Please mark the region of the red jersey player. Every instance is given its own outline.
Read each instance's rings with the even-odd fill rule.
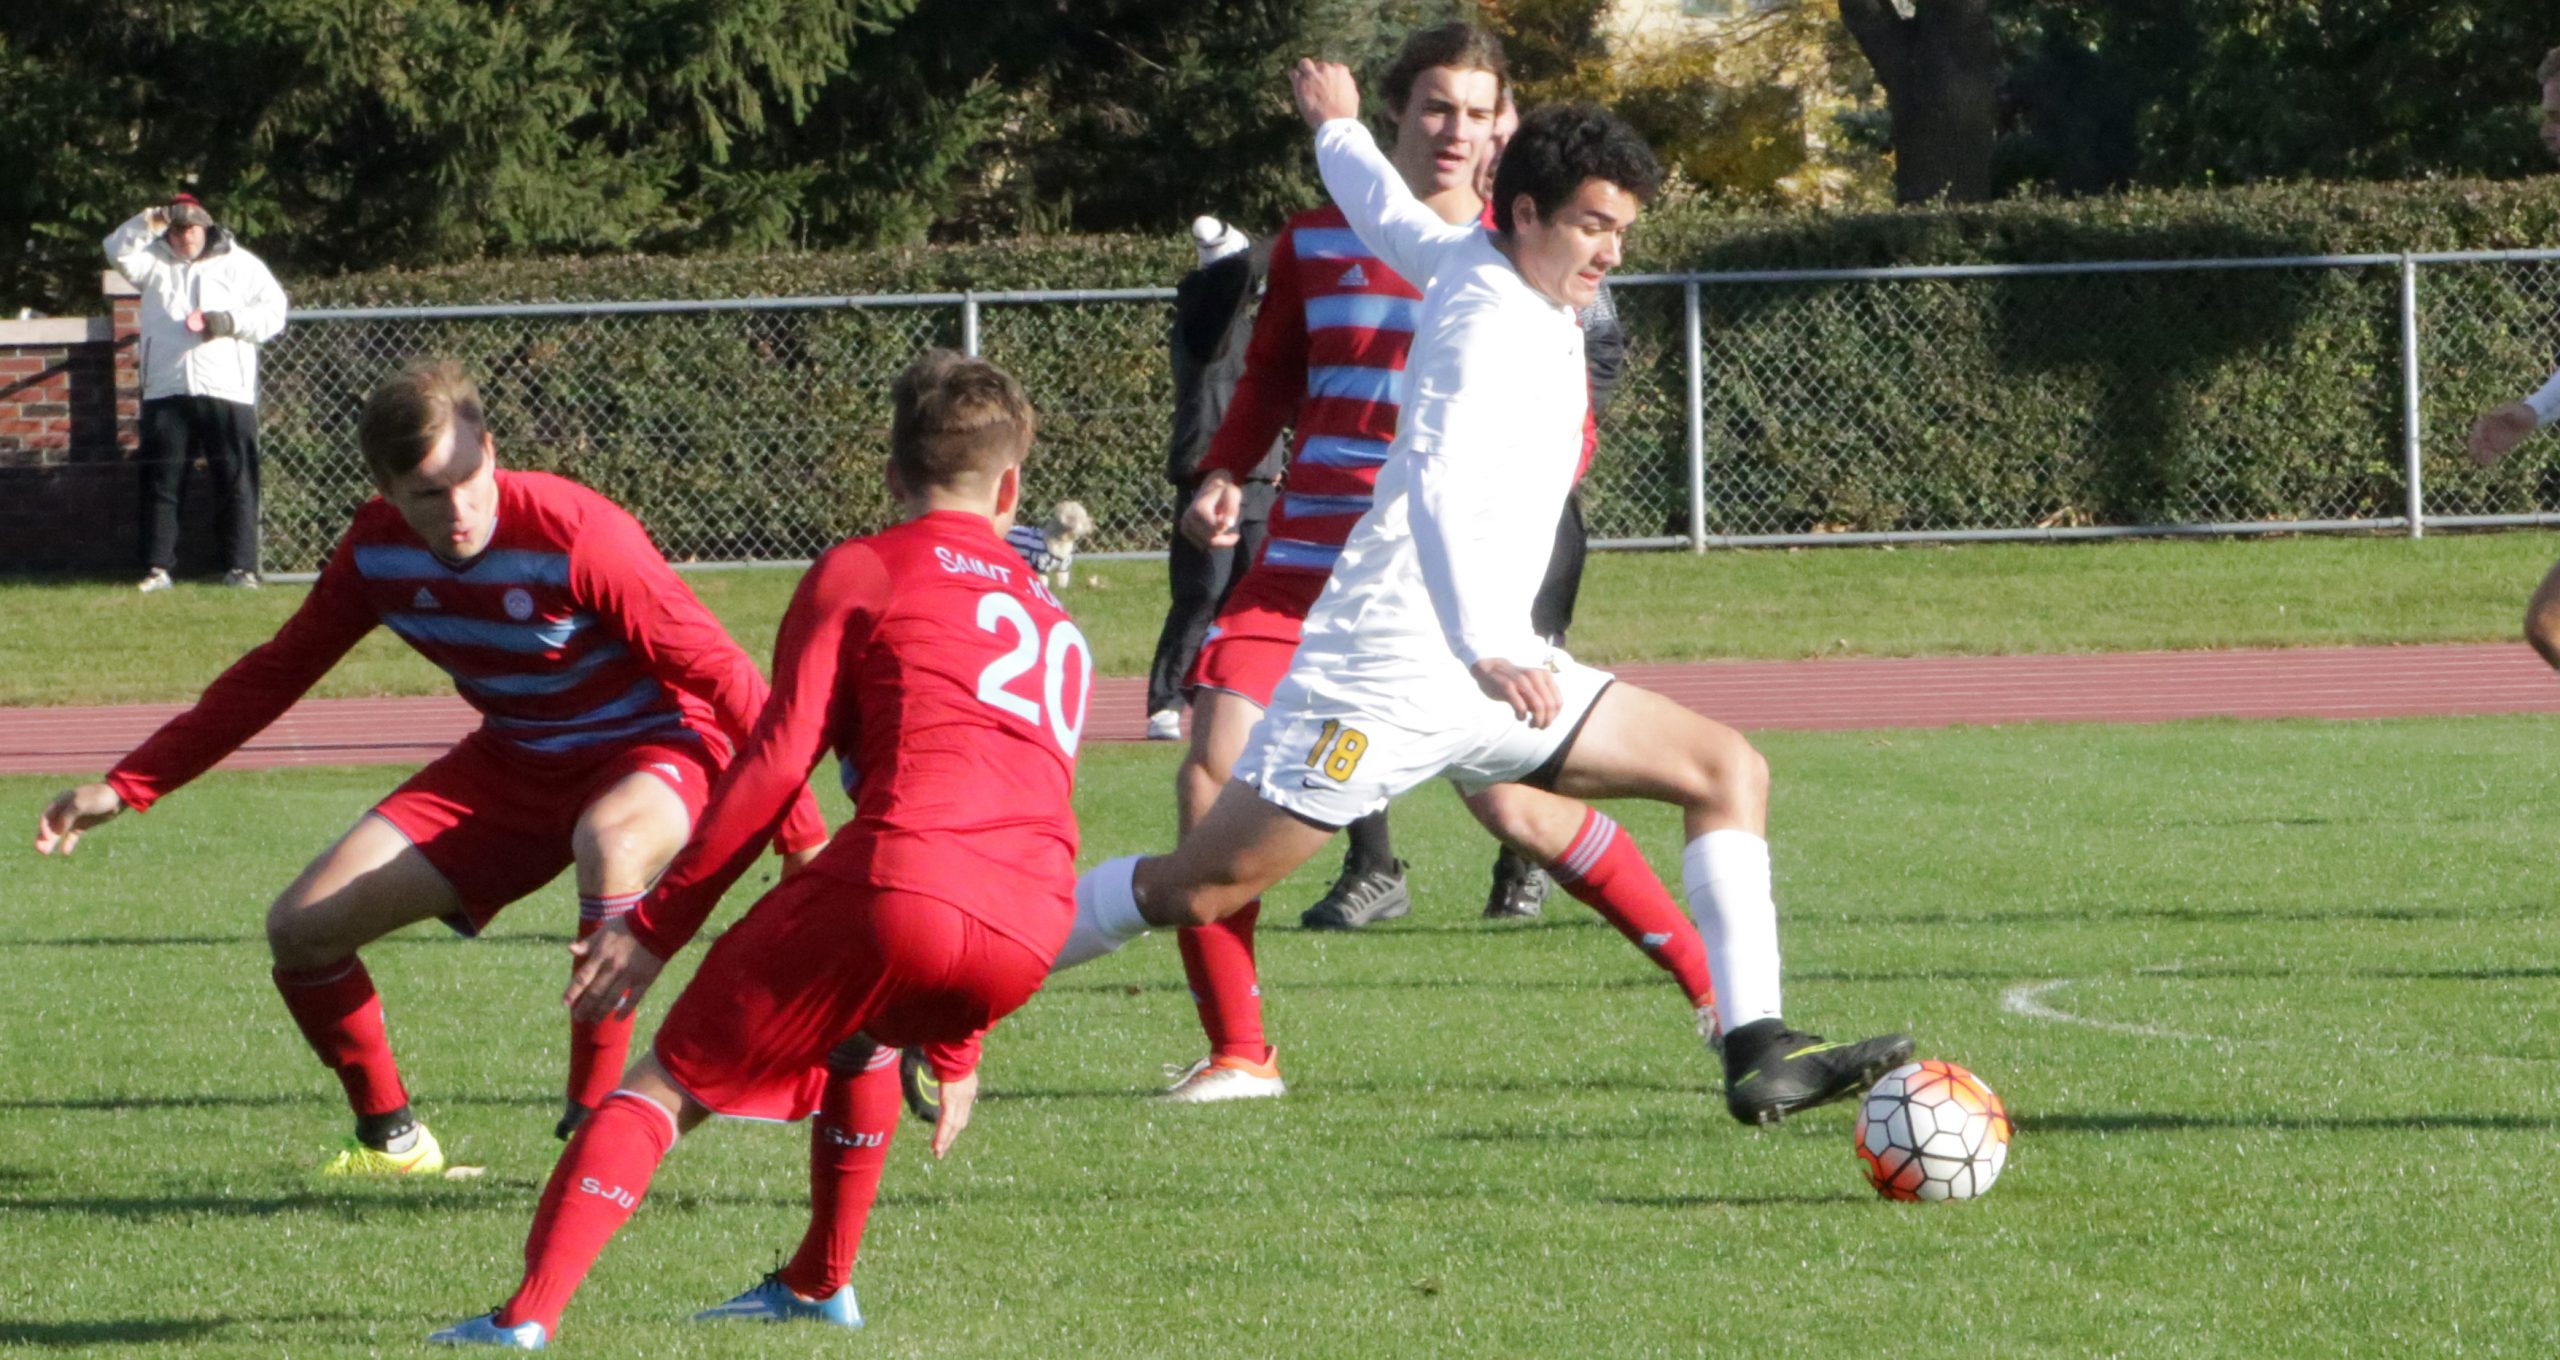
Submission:
[[[1295,217],[1274,243],[1267,286],[1234,400],[1203,462],[1204,478],[1185,527],[1215,547],[1233,542],[1242,477],[1283,428],[1294,428],[1291,457],[1260,558],[1227,597],[1194,665],[1192,743],[1177,779],[1180,825],[1186,832],[1215,801],[1292,661],[1307,614],[1325,588],[1344,544],[1369,507],[1405,398],[1405,366],[1423,294],[1360,242],[1340,207],[1329,206]],[[1447,223],[1473,222],[1485,212],[1477,177],[1505,103],[1505,59],[1497,37],[1467,24],[1426,28],[1410,37],[1380,82],[1397,129],[1389,160],[1415,197]],[[1561,880],[1674,975],[1696,1008],[1711,996],[1704,949],[1692,924],[1612,821],[1570,800],[1525,786],[1504,784],[1470,797],[1468,806],[1497,836],[1541,865],[1562,866]],[[1177,1080],[1165,1097],[1186,1104],[1281,1095],[1286,1089],[1263,1027],[1252,941],[1260,902],[1219,921],[1179,932],[1181,958],[1212,1050]],[[1309,926],[1346,928],[1405,913],[1407,891],[1387,843],[1382,809],[1353,822],[1343,877],[1302,920]]]
[[[820,1120],[815,1157],[835,1148],[837,1177],[812,1197],[817,1216],[792,1263],[702,1318],[802,1319],[860,1326],[848,1275],[900,1106],[894,1049],[923,1046],[944,1084],[933,1151],[945,1153],[971,1111],[977,1036],[1036,992],[1071,924],[1076,828],[1069,796],[1093,668],[1088,645],[1053,596],[1004,543],[1033,429],[1031,406],[1011,376],[983,361],[935,350],[908,368],[894,386],[889,477],[910,518],[827,552],[802,581],[779,632],[773,696],[745,752],[721,784],[699,835],[635,912],[589,939],[569,1000],[586,1013],[631,1006],[744,868],[791,794],[828,749],[841,759],[857,811],[822,854],[761,899],[712,949],[619,1089],[574,1136],[544,1191],[529,1237],[523,1283],[501,1309],[436,1332],[434,1342],[540,1348],[610,1236],[627,1220],[675,1139],[710,1114]],[[841,1076],[818,1090],[817,1068],[831,1058]]]
[[[97,782],[61,793],[40,817],[36,850],[70,852],[87,829],[127,809],[141,811],[219,762],[287,709],[377,624],[388,627],[452,676],[461,695],[485,716],[481,727],[370,810],[273,902],[265,922],[278,991],[312,1048],[340,1079],[356,1118],[356,1138],[323,1168],[330,1174],[434,1174],[444,1169],[439,1142],[413,1115],[385,1034],[382,1005],[357,950],[401,927],[438,918],[467,935],[574,863],[583,934],[629,908],[684,842],[716,776],[761,709],[767,689],[755,666],[668,566],[634,518],[597,493],[553,475],[499,471],[476,386],[456,365],[420,365],[376,388],[362,410],[359,443],[380,496],[362,506],[305,601],[275,637],[228,668],[201,696]],[[575,1026],[564,1135],[610,1088],[628,1049],[628,1016]],[[826,838],[814,801],[802,789],[778,844],[787,852],[812,853]]]

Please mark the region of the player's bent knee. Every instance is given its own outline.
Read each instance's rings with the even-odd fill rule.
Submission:
[[[1770,787],[1770,768],[1764,756],[1738,733],[1725,728],[1698,756],[1697,767],[1693,774],[1692,801],[1701,803],[1758,805],[1766,801]]]
[[[2551,666],[2560,667],[2560,599],[2548,600],[2538,597],[2528,609],[2524,624],[2524,638]]]

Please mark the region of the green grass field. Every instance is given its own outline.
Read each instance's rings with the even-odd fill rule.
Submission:
[[[1477,921],[1488,847],[1438,788],[1399,808],[1398,837],[1421,890],[1413,919],[1350,938],[1289,929],[1326,867],[1275,893],[1264,948],[1269,1015],[1294,1091],[1282,1102],[1182,1110],[1147,1103],[1159,1068],[1200,1048],[1170,939],[1154,938],[1058,980],[991,1040],[979,1121],[944,1165],[902,1134],[856,1280],[872,1326],[853,1339],[801,1329],[696,1330],[682,1320],[775,1264],[801,1228],[802,1132],[716,1123],[680,1147],[570,1313],[562,1349],[591,1356],[2143,1355],[2547,1354],[2560,1339],[2558,1123],[2560,932],[2549,911],[2548,720],[2494,719],[1771,735],[1792,1019],[1837,1034],[1909,1025],[1927,1053],[1972,1065],[2008,1099],[2020,1132],[2004,1181],[1973,1205],[1888,1206],[1858,1181],[1844,1107],[1759,1133],[1729,1123],[1675,990],[1602,924],[1561,898],[1537,926]],[[100,829],[71,862],[12,861],[0,929],[0,1352],[128,1356],[411,1354],[425,1331],[503,1298],[547,1167],[565,1027],[555,1006],[573,908],[565,884],[517,907],[477,944],[419,929],[368,951],[414,1091],[453,1153],[491,1168],[479,1182],[344,1187],[304,1175],[342,1132],[343,1109],[273,999],[257,924],[268,896],[396,776],[377,770],[215,775],[149,815]],[[1135,746],[1090,749],[1081,797],[1089,858],[1160,845],[1170,831],[1169,751]],[[1663,868],[1677,869],[1668,813],[1619,808]],[[10,778],[0,794],[24,821],[59,780]]]
[[[2076,544],[1594,555],[1573,640],[1576,653],[1601,665],[1651,660],[1839,655],[1997,654],[2499,640],[2517,637],[2524,601],[2559,549],[2547,533],[2508,533],[2410,539],[2356,538]],[[236,655],[270,635],[305,593],[289,585],[250,594],[197,585],[146,598],[121,585],[0,582],[0,707],[187,700]],[[1161,563],[1088,563],[1066,596],[1107,675],[1144,673],[1167,600]],[[799,572],[778,569],[697,573],[687,578],[753,655],[764,658]],[[384,632],[377,632],[314,691],[326,697],[446,693],[450,682]]]

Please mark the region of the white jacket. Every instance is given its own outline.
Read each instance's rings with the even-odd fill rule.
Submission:
[[[118,271],[140,290],[139,362],[145,399],[195,395],[254,405],[258,392],[257,346],[283,332],[288,298],[266,266],[219,226],[207,228],[207,247],[194,261],[181,261],[148,224],[146,215],[136,215],[104,240],[105,252]],[[228,312],[235,328],[232,336],[214,339],[187,330],[184,319],[193,311]]]

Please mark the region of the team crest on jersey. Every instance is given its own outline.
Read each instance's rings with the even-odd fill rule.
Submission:
[[[1356,263],[1349,267],[1339,279],[1337,286],[1344,288],[1366,287],[1369,283],[1364,269],[1360,264]]]
[[[510,619],[521,621],[529,620],[534,610],[534,603],[529,592],[520,587],[508,589],[503,598],[503,608]]]
[[[434,594],[426,586],[421,586],[414,597],[412,607],[420,610],[440,608],[440,602]]]

